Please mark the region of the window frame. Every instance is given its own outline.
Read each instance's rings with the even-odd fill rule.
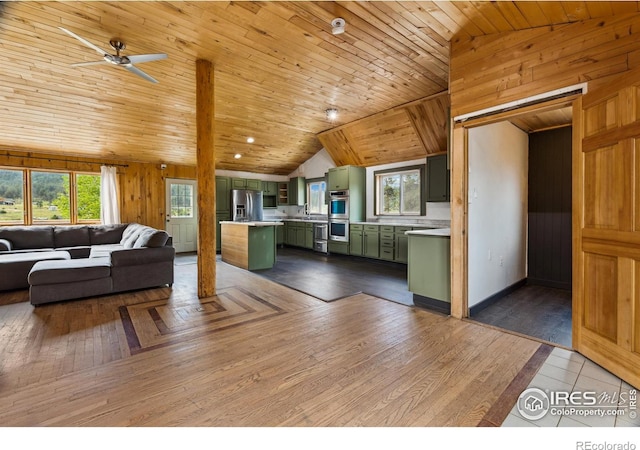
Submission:
[[[78,203],[77,182],[77,175],[88,175],[101,177],[101,172],[79,171],[59,169],[49,169],[33,167],[23,168],[19,168],[8,166],[0,166],[0,170],[6,170],[22,172],[23,198],[23,220],[19,222],[0,222],[0,226],[21,226],[44,225],[50,224],[57,225],[100,224],[100,217],[94,220],[84,219],[79,219],[77,208]],[[54,173],[65,174],[69,176],[69,209],[70,207],[69,219],[55,220],[34,220],[33,205],[33,184],[32,175],[34,172],[39,173]]]
[[[419,165],[405,166],[375,171],[373,179],[374,216],[391,217],[417,217],[426,215],[426,181],[425,177],[426,171],[426,164],[421,164]],[[383,176],[394,175],[402,175],[402,174],[416,171],[419,173],[420,181],[420,211],[417,213],[397,213],[390,214],[382,213],[380,204],[381,196],[380,190],[381,188],[380,178]],[[402,196],[402,184],[401,182],[400,187]],[[402,205],[402,198],[399,203]]]
[[[327,180],[323,176],[318,178],[306,179],[306,193],[307,203],[309,206],[309,214],[324,215],[328,215],[327,192]],[[311,205],[310,201],[311,195],[311,185],[319,183],[324,183],[324,191],[321,197],[322,202],[320,208],[320,212],[316,212],[311,210]],[[325,211],[323,212],[322,210],[324,205]]]

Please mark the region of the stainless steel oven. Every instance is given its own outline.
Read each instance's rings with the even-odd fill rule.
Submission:
[[[348,242],[349,238],[349,221],[342,219],[331,219],[329,222],[329,239],[335,241]]]
[[[349,219],[349,191],[330,191],[329,208],[329,219]]]

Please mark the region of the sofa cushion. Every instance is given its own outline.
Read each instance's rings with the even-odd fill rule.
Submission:
[[[119,244],[105,244],[103,245],[96,245],[92,246],[89,257],[92,258],[109,257],[113,251],[120,250],[124,249],[123,245]]]
[[[122,238],[120,242],[125,248],[133,248],[133,246],[138,237],[145,227],[146,226],[136,223],[130,223],[126,228],[123,233]]]
[[[147,228],[142,231],[133,245],[133,248],[150,247],[160,247],[164,246],[167,241],[169,237],[168,233],[162,230],[158,230],[151,228]]]
[[[86,226],[56,226],[54,229],[54,243],[56,248],[83,246],[89,246],[90,244],[89,228]]]
[[[116,244],[120,242],[123,236],[123,233],[128,224],[115,224],[113,225],[94,225],[89,227],[90,245]]]
[[[109,258],[90,258],[88,259],[80,259],[39,261],[33,266],[28,276],[29,285],[40,285],[70,283],[97,279],[109,277],[111,273]],[[73,290],[72,285],[68,289]]]
[[[0,228],[0,239],[7,239],[11,244],[13,249],[41,249],[46,248],[50,249],[55,247],[54,240],[54,232],[52,226],[6,226]]]
[[[19,251],[14,253],[0,253],[0,290],[4,290],[21,289],[29,287],[27,279],[29,273],[33,266],[39,261],[51,259],[70,259],[69,253],[65,251],[56,251],[26,252]]]

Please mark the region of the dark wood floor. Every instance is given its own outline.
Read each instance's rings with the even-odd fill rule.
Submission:
[[[413,295],[408,290],[406,265],[343,255],[328,255],[307,250],[288,247],[278,249],[276,265],[271,269],[259,270],[255,273],[278,283],[326,301],[330,301],[353,295],[362,292],[399,303],[407,305],[413,305]]]
[[[533,285],[526,285],[499,300],[470,318],[476,321],[537,338],[570,348],[572,343],[571,336],[572,321],[571,314],[571,292],[563,290]]]

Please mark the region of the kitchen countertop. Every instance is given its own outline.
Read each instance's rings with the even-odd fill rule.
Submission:
[[[405,232],[405,235],[428,236],[450,236],[450,228],[436,228],[438,229],[415,230]]]
[[[288,218],[286,219],[282,219],[282,221],[292,222],[311,223],[318,223],[325,224],[329,221],[328,220],[314,219],[310,219],[292,218]]]
[[[438,226],[433,224],[421,223],[397,222],[380,222],[365,221],[361,222],[351,222],[351,224],[366,225],[389,226],[417,227],[426,228],[444,228],[444,226]]]
[[[255,227],[278,226],[282,226],[283,224],[282,222],[268,221],[260,221],[262,222],[254,221],[249,222],[235,221],[220,221],[221,224],[225,224],[240,225]]]

